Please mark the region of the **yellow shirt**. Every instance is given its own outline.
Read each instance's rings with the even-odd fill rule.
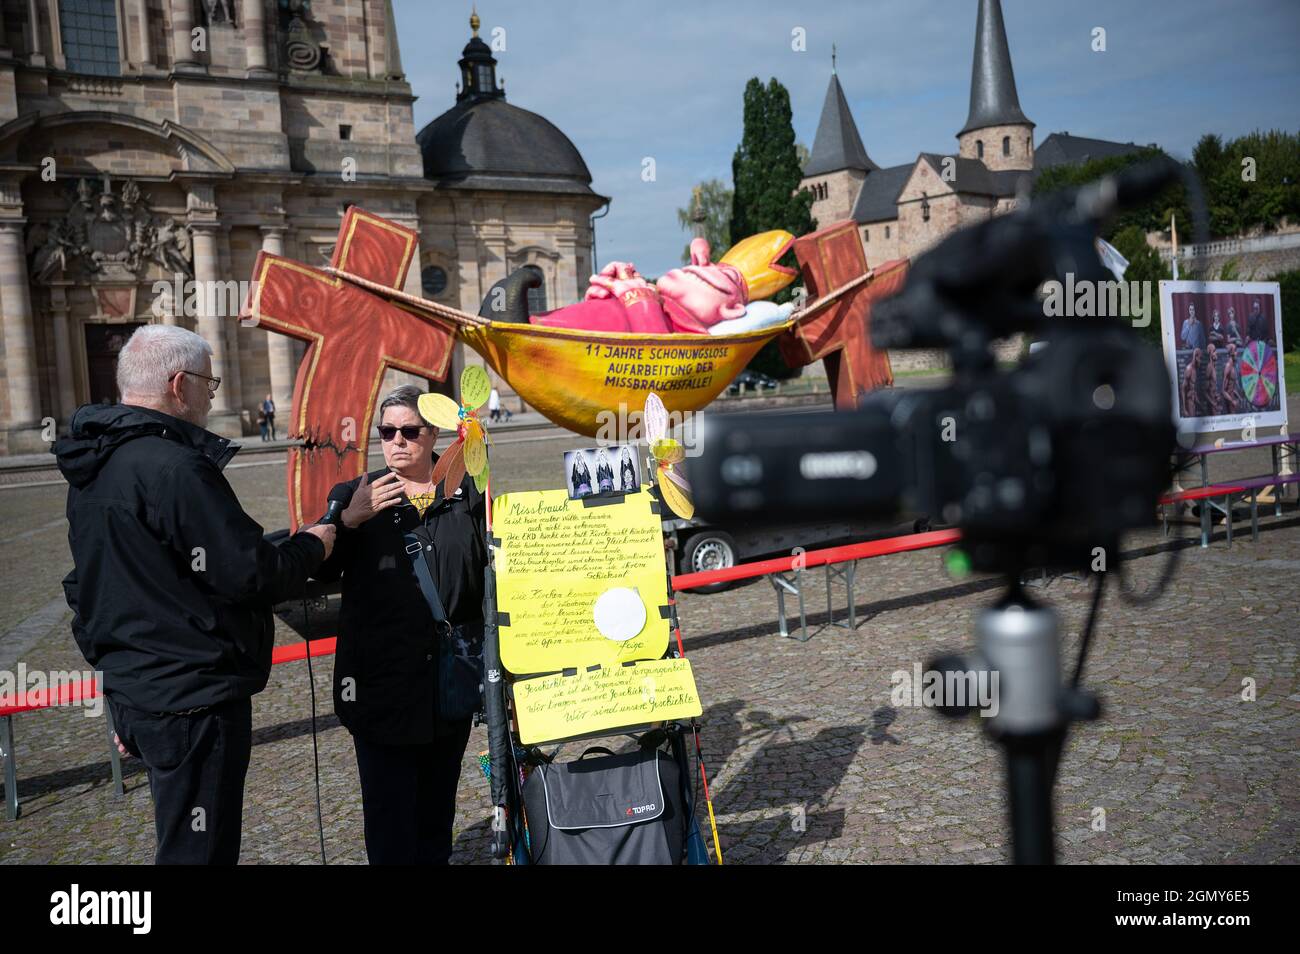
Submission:
[[[434,502],[437,496],[436,491],[426,493],[410,495],[408,499],[422,518],[425,512]]]

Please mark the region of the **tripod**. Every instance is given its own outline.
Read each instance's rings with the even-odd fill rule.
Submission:
[[[1014,864],[1053,864],[1055,860],[1053,788],[1060,757],[1070,722],[1096,719],[1101,712],[1096,696],[1077,688],[1078,670],[1071,685],[1061,683],[1059,619],[1055,610],[1032,600],[1022,589],[1018,575],[1009,578],[1008,590],[995,605],[981,611],[976,622],[976,650],[971,656],[947,656],[930,662],[929,669],[944,674],[946,687],[956,674],[988,681],[997,687],[996,709],[984,721],[986,731],[1004,749]],[[968,698],[960,705],[948,698],[939,711],[952,718],[976,710]],[[1090,620],[1084,648],[1091,630]],[[1100,597],[1101,580],[1095,598]]]

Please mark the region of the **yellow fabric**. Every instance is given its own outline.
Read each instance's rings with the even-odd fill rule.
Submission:
[[[793,326],[789,320],[783,325],[730,335],[601,333],[505,322],[464,328],[457,335],[487,361],[528,404],[559,426],[593,438],[618,425],[619,407],[642,409],[647,391],[655,390],[671,415],[700,410],[716,398],[766,343]]]
[[[433,504],[437,496],[436,491],[420,494],[410,495],[408,498],[419,514],[422,518],[427,509]]]

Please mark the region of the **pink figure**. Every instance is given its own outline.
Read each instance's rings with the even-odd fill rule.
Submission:
[[[531,317],[531,324],[609,332],[707,334],[709,327],[721,321],[743,316],[748,300],[747,287],[739,271],[731,265],[709,263],[710,247],[704,238],[696,238],[691,243],[691,264],[665,273],[653,287],[629,262],[610,262],[591,280],[583,302]]]

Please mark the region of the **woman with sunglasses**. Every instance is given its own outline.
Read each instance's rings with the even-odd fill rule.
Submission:
[[[450,856],[457,789],[473,713],[477,711],[481,674],[483,580],[486,561],[483,497],[468,477],[456,488],[435,487],[432,480],[437,432],[418,412],[419,389],[403,385],[380,403],[378,429],[387,466],[334,489],[348,495],[334,551],[315,577],[324,580],[343,579],[333,688],[336,714],[353,736],[361,785],[367,856],[371,864],[446,864]]]

